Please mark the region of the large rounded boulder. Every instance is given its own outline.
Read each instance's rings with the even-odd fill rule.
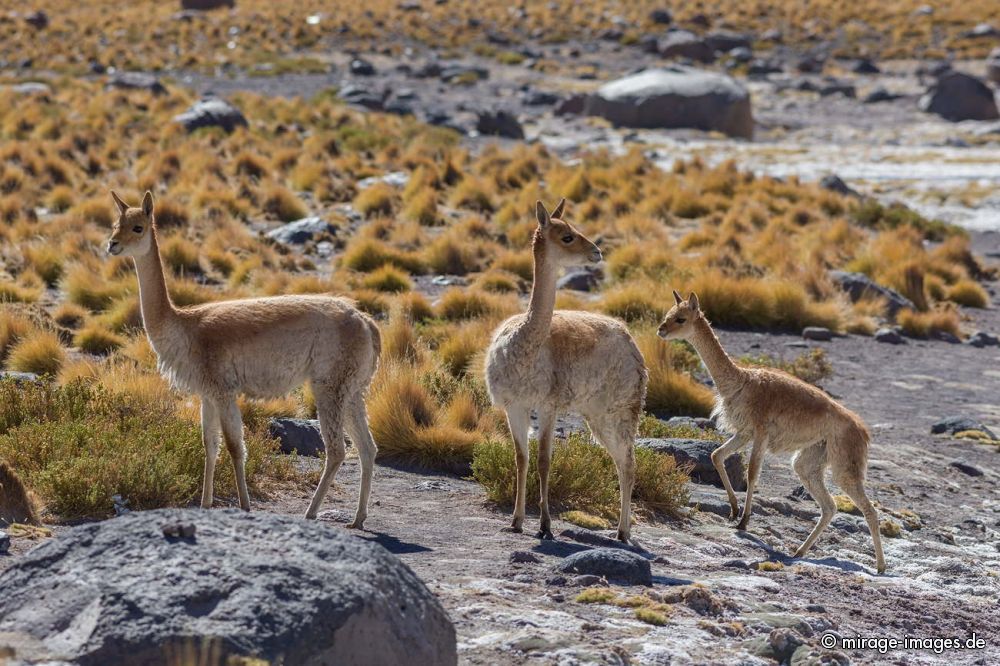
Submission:
[[[673,67],[658,69],[651,69],[609,82],[587,98],[584,111],[588,115],[601,116],[617,126],[640,128],[692,128],[710,131],[718,131],[738,138],[753,138],[753,124],[750,98],[746,89],[732,78],[721,74],[685,67]]]
[[[981,80],[973,76],[955,71],[948,71],[939,77],[936,81],[919,100],[919,108],[924,111],[937,114],[950,121],[979,120],[997,120],[1000,116],[993,91]]]
[[[25,662],[64,661],[83,665],[114,664],[123,666],[182,662],[183,655],[211,654],[219,664],[238,657],[263,659],[271,663],[302,664],[436,665],[457,663],[455,630],[439,602],[405,564],[381,546],[332,526],[274,514],[175,509],[132,513],[108,521],[76,527],[35,549],[0,575],[0,651]]]

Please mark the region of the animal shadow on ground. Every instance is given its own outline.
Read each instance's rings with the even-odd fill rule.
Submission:
[[[393,536],[379,532],[371,532],[366,530],[364,533],[360,532],[355,535],[362,539],[380,544],[390,552],[397,555],[432,551],[432,548],[419,544],[403,541]]]
[[[856,573],[872,573],[869,569],[850,561],[846,561],[833,557],[819,558],[796,558],[775,549],[754,535],[744,532],[738,532],[737,536],[756,546],[765,552],[769,561],[775,561],[784,564],[807,563],[839,569],[845,572]]]

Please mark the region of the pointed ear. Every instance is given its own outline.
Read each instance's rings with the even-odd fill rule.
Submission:
[[[673,295],[675,299],[676,304],[679,305],[683,302],[683,299],[677,290],[673,290]]]
[[[128,209],[128,205],[118,196],[116,192],[110,190],[110,193],[120,213],[124,213]]]
[[[566,201],[565,198],[562,198],[556,208],[551,212],[551,218],[562,219],[562,217]]]
[[[691,292],[688,298],[688,303],[690,308],[695,311],[700,311],[700,306],[699,302],[698,297],[694,292]]]
[[[150,191],[146,191],[142,201],[142,209],[144,213],[147,217],[151,217],[153,212],[153,196]]]
[[[536,217],[539,227],[543,228],[547,227],[550,221],[550,216],[541,201],[536,201]]]

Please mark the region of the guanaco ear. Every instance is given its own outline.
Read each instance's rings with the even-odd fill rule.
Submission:
[[[536,218],[540,228],[546,228],[550,221],[550,216],[540,200],[536,202]]]
[[[115,191],[109,191],[120,213],[123,214],[128,209],[128,205],[119,197]]]
[[[683,301],[683,299],[677,290],[673,290],[673,295],[675,299],[675,304],[680,305]]]
[[[690,308],[694,311],[700,311],[700,306],[698,296],[693,292],[691,292],[688,298],[688,303]]]
[[[562,198],[556,208],[552,212],[550,218],[562,219],[562,217],[566,201],[565,198]]]
[[[153,196],[150,191],[147,190],[143,198],[142,203],[142,209],[144,213],[147,217],[151,217],[153,212]]]

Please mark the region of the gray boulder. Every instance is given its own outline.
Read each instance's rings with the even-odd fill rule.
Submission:
[[[982,470],[975,466],[959,460],[954,460],[948,465],[969,476],[976,477],[983,476],[984,474]]]
[[[832,340],[833,336],[832,332],[828,329],[823,327],[805,327],[802,332],[802,336],[804,339],[816,341],[828,341]]]
[[[674,30],[669,32],[657,42],[657,49],[660,55],[665,58],[686,58],[704,63],[711,63],[715,60],[714,50],[707,42],[693,33],[685,30]]]
[[[949,71],[938,78],[919,100],[919,108],[925,112],[934,113],[952,122],[967,120],[994,120],[1000,117],[993,91],[979,79],[970,75],[955,71]]]
[[[1000,345],[1000,338],[992,334],[983,331],[979,331],[970,336],[966,341],[966,343],[974,347],[980,348],[984,347]]]
[[[836,174],[828,174],[821,179],[819,183],[822,188],[847,196],[860,197],[859,193],[848,185]]]
[[[117,72],[108,79],[107,87],[126,90],[145,90],[156,95],[166,94],[166,89],[155,75],[139,72]]]
[[[457,664],[455,630],[440,603],[408,567],[381,546],[325,524],[272,514],[222,510],[170,509],[130,513],[107,521],[74,527],[33,550],[0,574],[0,653],[13,649],[15,660],[64,661],[84,666],[110,664],[125,666],[164,663],[164,655],[195,648],[214,655],[218,663],[231,663],[243,656],[284,664]]]
[[[219,127],[229,134],[239,126],[247,126],[248,122],[240,110],[225,100],[217,97],[207,97],[196,102],[186,111],[174,117],[173,121],[183,125],[188,132],[207,127]]]
[[[565,558],[556,568],[563,573],[601,576],[611,582],[629,585],[652,585],[651,565],[647,559],[629,551],[617,548],[594,548],[575,553]]]
[[[732,78],[721,74],[690,68],[676,67],[652,69],[609,82],[587,98],[584,111],[586,115],[603,117],[617,126],[644,128],[694,128],[709,131],[719,131],[739,138],[753,138],[753,125],[750,98],[746,89]]]
[[[738,48],[752,49],[752,41],[751,37],[745,34],[726,30],[714,30],[705,35],[705,42],[716,52],[727,53]]]
[[[476,130],[483,135],[498,136],[515,139],[524,139],[524,131],[516,116],[506,111],[499,110],[495,111],[480,111],[477,116]]]
[[[946,417],[933,424],[931,428],[931,434],[949,434],[953,435],[965,431],[977,431],[983,433],[993,440],[998,440],[997,436],[987,427],[974,419],[962,416]]]
[[[336,228],[321,218],[314,216],[288,223],[268,232],[267,236],[273,240],[284,244],[301,245],[323,234],[335,234]]]
[[[889,92],[885,87],[877,86],[867,93],[862,99],[862,103],[866,104],[870,104],[894,101],[902,96],[901,95]]]
[[[720,445],[717,441],[679,438],[639,438],[636,443],[637,446],[651,449],[659,453],[672,455],[679,466],[689,466],[691,478],[695,482],[723,487],[722,481],[711,460],[711,452]],[[725,468],[734,489],[742,490],[746,487],[743,463],[740,454],[732,454],[725,460]]]
[[[900,309],[915,309],[914,304],[907,298],[894,290],[877,284],[867,276],[861,273],[842,271],[830,271],[828,274],[832,281],[850,296],[853,303],[864,298],[880,298],[886,301],[887,315],[894,317]]]
[[[878,342],[879,342],[897,345],[906,343],[901,334],[895,330],[890,328],[880,328],[875,333],[873,337]]]
[[[312,456],[319,456],[325,449],[318,420],[287,418],[271,418],[268,427],[269,436],[279,440],[281,453],[290,454],[296,451],[299,455]]]
[[[599,270],[590,269],[585,267],[573,270],[560,278],[557,283],[557,288],[586,292],[594,291],[598,289],[601,283],[602,275]]]

